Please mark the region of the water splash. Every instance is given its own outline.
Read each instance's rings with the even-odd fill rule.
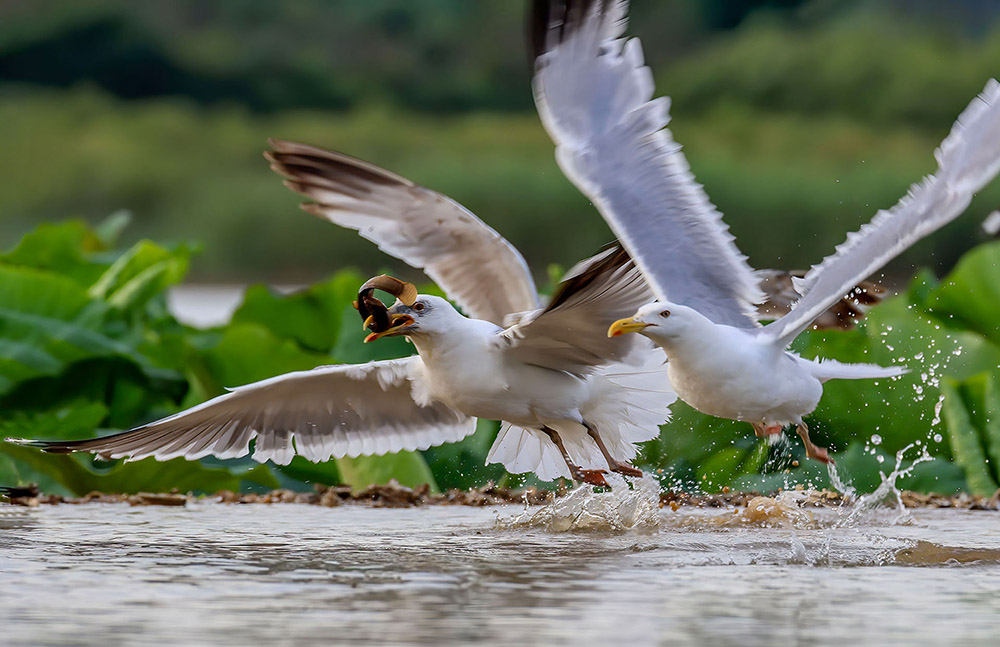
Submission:
[[[830,482],[832,488],[849,498],[852,498],[856,496],[856,490],[850,483],[842,480],[839,474],[835,463],[830,461],[827,465],[828,475]]]
[[[612,488],[610,492],[595,492],[590,486],[580,486],[540,508],[525,508],[523,512],[511,518],[497,516],[495,526],[500,529],[527,528],[543,528],[552,532],[584,531],[619,531],[643,528],[650,529],[658,527],[660,523],[660,484],[654,477],[647,475],[629,482],[615,474],[607,474],[607,479]]]
[[[896,485],[899,478],[909,476],[918,464],[933,460],[925,445],[918,443],[911,443],[897,452],[895,456],[896,461],[894,467],[888,474],[880,472],[881,483],[873,492],[858,496],[852,507],[850,512],[839,525],[854,525],[866,520],[878,509],[882,508],[884,504],[891,501],[898,515],[891,523],[896,524],[908,523],[910,519],[910,514],[906,509],[902,499],[902,492]],[[917,446],[921,448],[921,453],[905,468],[901,467],[908,451]]]

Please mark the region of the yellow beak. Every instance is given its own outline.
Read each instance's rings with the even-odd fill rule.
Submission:
[[[414,319],[410,315],[402,314],[393,315],[390,327],[383,331],[370,333],[364,340],[365,343],[387,336],[399,335],[399,331],[415,323]]]
[[[616,337],[628,333],[632,333],[640,331],[651,325],[645,323],[636,321],[633,317],[616,320],[609,328],[607,333],[608,337]]]

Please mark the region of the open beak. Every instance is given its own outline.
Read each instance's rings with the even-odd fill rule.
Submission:
[[[409,326],[413,325],[415,321],[412,316],[405,314],[394,314],[391,319],[389,328],[380,332],[373,332],[366,336],[364,340],[365,343],[378,339],[382,337],[398,335],[401,330]]]
[[[607,333],[608,337],[617,337],[627,333],[631,333],[638,332],[648,327],[650,324],[637,321],[631,317],[615,321],[609,328]]]

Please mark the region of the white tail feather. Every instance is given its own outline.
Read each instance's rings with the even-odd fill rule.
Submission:
[[[833,379],[867,379],[897,377],[908,372],[906,367],[897,366],[885,367],[877,365],[864,363],[843,363],[833,360],[805,360],[800,360],[806,362],[814,377],[823,382]]]
[[[636,457],[638,443],[650,440],[659,434],[659,426],[669,421],[669,407],[677,398],[670,386],[665,366],[665,356],[650,343],[650,347],[629,357],[630,363],[616,363],[602,367],[592,378],[592,393],[588,403],[581,412],[585,420],[597,429],[611,456],[619,461],[630,462]],[[486,464],[499,463],[510,473],[534,472],[540,480],[551,480],[560,477],[571,478],[568,466],[554,443],[544,432],[503,423],[497,437],[488,454]],[[582,425],[567,420],[552,424],[553,429],[558,432],[571,459],[584,470],[607,470],[609,466],[596,444]]]

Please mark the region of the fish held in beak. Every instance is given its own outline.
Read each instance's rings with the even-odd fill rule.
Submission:
[[[364,344],[386,336],[394,336],[400,334],[403,329],[413,325],[415,321],[412,316],[405,314],[393,314],[389,326],[385,329],[380,331],[372,332],[364,338]]]
[[[629,333],[638,332],[647,328],[650,324],[637,321],[632,317],[616,320],[609,328],[607,334],[608,338],[617,337]]]
[[[396,324],[388,313],[388,307],[373,295],[376,289],[384,291],[394,296],[405,305],[412,306],[417,296],[417,291],[414,285],[387,275],[381,275],[368,280],[359,290],[358,299],[353,304],[363,321],[363,329],[369,330],[375,333],[386,332]]]

